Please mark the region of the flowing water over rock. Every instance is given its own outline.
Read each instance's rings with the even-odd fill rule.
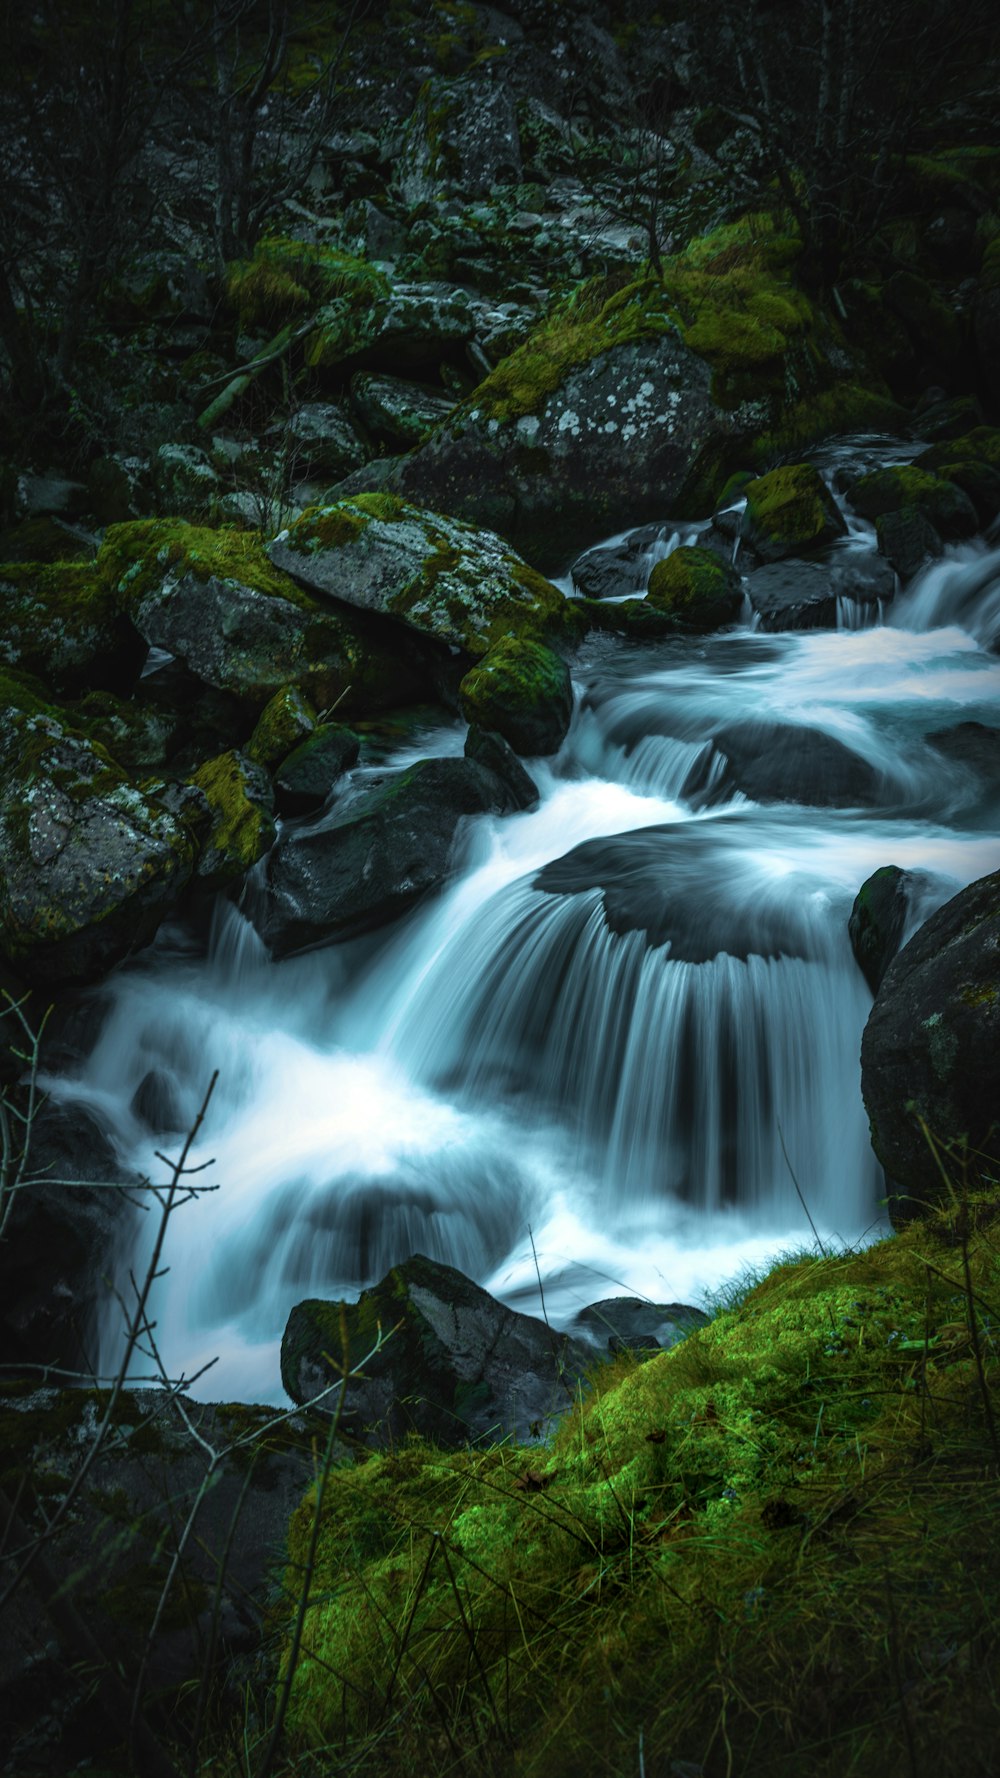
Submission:
[[[799,1191],[823,1237],[851,1242],[881,1229],[881,1177],[871,1152],[859,1087],[858,1049],[871,998],[850,950],[847,919],[859,884],[884,863],[921,872],[910,929],[964,884],[998,867],[997,783],[970,758],[925,739],[959,723],[995,722],[999,685],[1000,551],[970,543],[931,567],[889,608],[844,611],[840,630],[760,634],[747,626],[713,637],[641,646],[594,636],[575,662],[576,716],[559,755],[531,767],[543,795],[534,811],[467,822],[451,887],[388,931],[274,964],[240,912],[220,902],[207,957],[176,930],[106,986],[111,1007],[92,1055],[56,1091],[96,1107],[113,1131],[125,1165],[163,1176],[154,1151],[176,1152],[215,1068],[220,1078],[194,1161],[213,1159],[219,1190],[175,1214],[155,1309],[164,1359],[172,1375],[220,1355],[207,1393],[263,1399],[279,1394],[277,1348],[288,1311],[303,1295],[352,1296],[414,1250],[450,1262],[513,1304],[539,1312],[539,1274],[554,1322],[617,1290],[694,1303],[742,1266],[812,1239]],[[401,748],[394,763],[461,750],[457,725]],[[843,547],[871,551],[871,534],[855,520]],[[103,1358],[113,1361],[117,1328],[109,1315]],[[121,1267],[144,1265],[142,1241]]]

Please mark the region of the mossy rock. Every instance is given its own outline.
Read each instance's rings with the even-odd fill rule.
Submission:
[[[95,978],[150,939],[190,877],[194,854],[188,831],[155,797],[133,784],[103,748],[75,730],[56,711],[5,709],[0,720],[0,944],[6,957],[31,984],[60,990]]]
[[[1000,1573],[985,1556],[1000,1535],[1000,1508],[992,1478],[1000,1388],[993,1368],[978,1369],[969,1320],[983,1346],[996,1279],[996,1191],[862,1250],[788,1258],[730,1297],[730,1306],[672,1350],[595,1368],[547,1449],[506,1442],[450,1452],[412,1438],[362,1462],[336,1465],[306,1497],[290,1528],[287,1592],[294,1601],[307,1561],[313,1581],[286,1723],[295,1744],[327,1760],[360,1756],[390,1774],[419,1770],[444,1713],[453,1742],[480,1752],[483,1720],[494,1726],[498,1770],[571,1778],[582,1772],[631,1773],[641,1731],[646,1771],[667,1774],[674,1764],[715,1771],[720,1698],[703,1677],[725,1663],[725,1768],[749,1774],[789,1766],[788,1747],[809,1745],[809,1770],[826,1778],[848,1768],[863,1778],[905,1770],[907,1740],[920,1766],[949,1778],[991,1767],[995,1744],[993,1625],[1000,1616]],[[929,1647],[941,1651],[951,1676],[924,1688]],[[384,1634],[407,1601],[406,1639]],[[340,1360],[339,1323],[331,1324],[325,1348]],[[297,1615],[287,1607],[286,1657]],[[407,1701],[388,1719],[386,1697]],[[907,1605],[887,1620],[887,1598]],[[898,1678],[915,1677],[900,1703]],[[951,1650],[969,1651],[956,1670]]]
[[[915,506],[908,505],[880,515],[874,522],[879,553],[884,556],[904,583],[913,578],[927,562],[940,556],[943,549],[941,537],[924,513]]]
[[[972,462],[982,462],[1000,471],[1000,429],[983,425],[976,427],[956,437],[933,444],[915,459],[913,467],[931,473],[937,473],[945,463]]]
[[[906,466],[888,466],[862,476],[849,485],[846,496],[856,512],[873,521],[906,508],[912,508],[921,513],[944,539],[974,536],[979,523],[975,509],[967,495],[958,486],[922,469]]]
[[[91,687],[118,690],[130,688],[147,653],[143,640],[121,612],[114,592],[93,564],[20,562],[0,565],[0,663],[41,677],[59,696]]]
[[[962,460],[955,462],[944,462],[937,472],[942,480],[952,483],[967,495],[976,511],[981,526],[986,529],[1000,513],[1000,468],[985,462],[970,460]]]
[[[422,683],[411,662],[349,614],[316,599],[272,563],[258,538],[241,531],[190,526],[176,521],[147,521],[110,528],[97,563],[147,643],[167,649],[203,681],[260,709],[284,686],[295,685],[320,708],[339,703],[346,715],[411,700]]]
[[[270,560],[310,589],[393,620],[470,657],[479,657],[502,638],[567,634],[575,620],[570,602],[494,533],[414,506],[390,493],[368,493],[328,506],[310,508],[269,546]]]
[[[646,601],[652,608],[669,616],[681,627],[695,631],[709,631],[733,620],[738,612],[741,601],[740,580],[735,570],[711,551],[691,546],[677,549],[655,564],[650,576]]]
[[[885,866],[875,871],[861,886],[853,904],[849,922],[849,935],[854,956],[872,992],[876,994],[887,969],[898,951],[909,908],[907,889],[911,874],[895,866]]]
[[[281,762],[275,773],[275,787],[278,805],[282,814],[294,815],[307,814],[323,806],[335,783],[358,759],[360,747],[359,736],[347,726],[335,723],[321,723]]]
[[[528,640],[504,639],[495,645],[462,680],[459,690],[462,711],[468,722],[501,735],[519,756],[547,755],[557,751],[569,728],[573,703],[571,678],[565,661],[547,646]]]
[[[261,713],[245,750],[249,758],[268,768],[273,768],[313,732],[317,721],[316,711],[307,696],[296,685],[285,685],[277,691]]]
[[[815,467],[809,464],[798,464],[776,469],[746,485],[745,492],[747,503],[743,524],[743,534],[760,557],[767,563],[820,548],[846,533],[846,525],[832,496]]]
[[[203,793],[209,805],[211,825],[198,859],[197,878],[204,888],[214,890],[242,880],[248,870],[264,856],[274,842],[276,831],[273,815],[274,796],[271,782],[264,768],[239,751],[231,750],[204,764],[192,776],[191,782]]]

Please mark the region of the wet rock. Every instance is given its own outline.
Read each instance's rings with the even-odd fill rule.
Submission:
[[[379,1284],[363,1292],[357,1304],[309,1300],[292,1309],[282,1343],[282,1382],[293,1401],[304,1403],[335,1380],[336,1373],[326,1355],[358,1365],[364,1359],[363,1374],[350,1379],[345,1389],[341,1424],[373,1448],[391,1447],[411,1431],[451,1449],[480,1438],[538,1442],[573,1401],[575,1385],[593,1361],[593,1348],[586,1342],[553,1331],[544,1322],[509,1309],[456,1270],[417,1254],[392,1270]],[[371,1356],[380,1325],[385,1339],[381,1349]]]
[[[273,563],[310,589],[383,616],[474,658],[483,655],[494,643],[512,635],[537,636],[566,629],[573,621],[572,607],[562,594],[493,534],[433,512],[424,511],[388,494],[363,495],[306,513],[267,547]]]
[[[668,1350],[697,1328],[707,1324],[709,1317],[704,1311],[682,1304],[657,1304],[644,1299],[622,1296],[603,1299],[588,1306],[575,1317],[572,1326],[575,1332],[614,1352],[624,1349],[643,1351],[659,1348]]]
[[[940,536],[927,517],[915,507],[910,506],[879,516],[875,521],[878,549],[903,582],[912,579],[928,560],[937,558],[942,554],[943,544]]]
[[[241,751],[232,750],[205,763],[194,774],[192,782],[208,801],[211,823],[197,861],[197,878],[204,889],[216,890],[242,880],[248,870],[271,848],[276,830],[273,816],[274,794],[270,778],[264,768]]]
[[[143,789],[137,788],[101,748],[74,732],[56,714],[7,711],[0,719],[0,946],[28,982],[49,989],[94,979],[150,939],[190,877],[193,860],[192,840],[183,826]]]
[[[510,792],[514,809],[529,810],[538,805],[539,794],[536,784],[527,772],[510,744],[499,733],[484,730],[475,724],[471,724],[464,745],[465,756],[473,759],[500,778]]]
[[[431,759],[372,785],[370,781],[354,786],[323,819],[306,830],[284,832],[270,854],[259,899],[246,910],[276,958],[378,927],[406,912],[419,898],[448,879],[458,824],[466,815],[507,812],[516,805],[503,781],[473,759]]]
[[[926,736],[927,742],[941,754],[971,768],[988,783],[1000,784],[1000,728],[970,721],[955,724],[945,728],[929,732]]]
[[[746,506],[740,531],[764,562],[772,562],[813,549],[821,548],[846,532],[845,522],[819,472],[810,463],[780,467],[744,485]]]
[[[278,808],[283,815],[311,814],[323,806],[333,786],[358,759],[360,747],[359,737],[349,727],[334,723],[322,723],[281,762],[275,774],[275,790]]]
[[[891,513],[915,508],[945,540],[971,537],[978,528],[978,519],[972,503],[959,487],[937,475],[911,466],[892,466],[872,471],[849,485],[846,496],[853,508],[862,516],[875,521]]]
[[[896,588],[892,565],[871,552],[845,550],[834,552],[828,561],[789,560],[755,569],[746,579],[746,589],[752,605],[760,619],[760,629],[769,632],[837,627],[839,599],[848,599],[866,607],[891,600]]]
[[[266,705],[259,718],[246,748],[249,757],[267,768],[272,768],[278,764],[315,730],[317,719],[316,712],[309,699],[294,685],[282,687]]]
[[[876,994],[888,967],[898,951],[909,913],[909,882],[911,873],[894,866],[885,866],[873,873],[862,886],[855,899],[849,920],[849,934],[855,958],[872,992]]]
[[[891,963],[880,986],[862,1041],[862,1091],[870,1121],[873,1146],[891,1184],[890,1209],[897,1226],[946,1198],[948,1190],[926,1128],[955,1187],[995,1175],[1000,1090],[1000,872],[971,884],[931,916]]]
[[[679,628],[697,632],[708,632],[734,620],[743,601],[740,580],[735,570],[710,551],[693,546],[677,549],[654,565],[649,579],[647,604],[673,618]]]
[[[495,644],[462,680],[459,691],[462,710],[468,722],[499,733],[517,753],[528,757],[556,753],[568,731],[573,709],[572,683],[567,665],[552,649],[531,640],[503,639]]]
[[[879,775],[867,761],[833,736],[807,726],[750,719],[734,721],[715,732],[714,742],[717,752],[725,756],[724,790],[738,789],[751,800],[764,803],[800,803],[815,807],[876,807],[885,788]]]

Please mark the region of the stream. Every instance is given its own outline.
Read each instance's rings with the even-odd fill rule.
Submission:
[[[208,1399],[281,1400],[277,1350],[290,1307],[304,1296],[353,1296],[415,1250],[456,1266],[516,1307],[566,1325],[587,1302],[620,1292],[700,1305],[740,1269],[813,1242],[856,1243],[887,1232],[860,1091],[859,1041],[872,999],[848,943],[848,913],[861,882],[880,865],[913,870],[909,932],[963,885],[1000,866],[995,788],[925,737],[959,722],[996,722],[1000,666],[1000,550],[983,541],[951,548],[884,611],[842,603],[838,630],[762,634],[748,621],[713,637],[638,644],[595,634],[575,659],[576,715],[559,755],[528,764],[542,795],[533,812],[466,821],[450,887],[391,928],[275,965],[235,905],[219,900],[208,947],[177,925],[103,986],[107,1010],[94,1050],[53,1091],[88,1104],[113,1134],[123,1166],[163,1178],[156,1150],[176,1154],[216,1068],[220,1076],[193,1159],[218,1188],[175,1213],[153,1306],[164,1363],[172,1376],[218,1361],[194,1391]],[[462,751],[465,730],[456,722],[414,733],[388,763]],[[141,1216],[137,1250],[120,1254],[119,1287],[142,1269],[154,1217]],[[101,1369],[117,1363],[122,1317],[112,1304],[102,1335]],[[860,442],[843,442],[815,458],[829,475],[859,460]],[[645,564],[698,535],[666,526]],[[853,517],[841,548],[873,550],[874,533]],[[748,757],[743,770],[713,741],[724,729]],[[865,440],[865,464],[879,460],[879,443]]]

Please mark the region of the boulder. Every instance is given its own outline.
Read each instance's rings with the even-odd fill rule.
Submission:
[[[846,599],[867,607],[889,602],[895,594],[895,578],[892,565],[870,551],[835,550],[827,561],[788,560],[755,569],[746,579],[746,589],[762,630],[769,632],[837,627],[839,600]]]
[[[926,515],[914,506],[906,506],[875,518],[875,526],[879,552],[904,583],[913,578],[929,559],[935,559],[941,555],[943,548],[941,537]]]
[[[0,715],[0,947],[29,983],[50,990],[98,978],[134,949],[148,942],[190,877],[193,861],[192,838],[184,826],[155,798],[133,784],[102,748],[71,729],[57,713],[12,710]]]
[[[198,880],[204,889],[217,890],[242,880],[248,870],[271,848],[276,830],[273,817],[274,795],[270,779],[264,768],[240,751],[232,750],[204,763],[194,774],[191,782],[207,799],[211,821],[195,868]]]
[[[810,464],[796,464],[775,469],[745,485],[746,504],[741,531],[764,562],[774,562],[789,556],[820,548],[846,533],[846,524],[829,490],[816,468]]]
[[[613,1353],[623,1350],[640,1352],[671,1348],[697,1328],[707,1324],[709,1317],[703,1310],[680,1304],[657,1304],[644,1299],[622,1296],[601,1300],[586,1307],[575,1317],[572,1326],[573,1331]]]
[[[879,868],[866,880],[856,896],[849,920],[849,934],[855,958],[873,995],[877,993],[884,975],[899,948],[909,911],[908,887],[911,873],[894,866]]]
[[[695,546],[679,548],[655,564],[650,575],[646,602],[656,610],[670,616],[679,628],[696,632],[708,632],[734,620],[740,610],[743,596],[739,577],[734,569],[710,551]]]
[[[953,483],[923,469],[910,466],[889,466],[866,473],[848,486],[847,497],[852,507],[863,517],[875,521],[888,514],[914,508],[947,540],[969,537],[976,533],[979,523],[975,509],[967,495]]]
[[[285,428],[279,429],[279,436],[283,438],[287,429],[297,476],[313,476],[335,481],[361,466],[367,459],[369,452],[349,416],[338,403],[303,403],[293,412]]]
[[[249,758],[270,769],[278,764],[315,730],[317,719],[316,712],[309,699],[295,685],[286,685],[277,691],[261,713],[245,750]]]
[[[350,325],[345,327],[344,304],[339,298],[317,312],[315,329],[306,341],[305,352],[308,365],[318,373],[333,372],[337,383],[353,368],[377,369],[396,374],[401,370],[417,375],[436,373],[449,352],[464,358],[464,349],[476,331],[469,293],[450,284],[430,282],[410,285],[398,284],[384,294],[377,291],[352,315]]]
[[[276,958],[381,926],[411,908],[420,897],[447,880],[458,823],[466,815],[507,812],[516,805],[510,791],[500,778],[473,759],[426,759],[373,785],[370,780],[353,787],[326,816],[306,829],[284,832],[270,854],[260,894],[246,909]]]
[[[333,786],[358,759],[360,748],[359,736],[346,725],[323,722],[280,763],[275,775],[275,791],[279,810],[284,815],[311,814],[323,806]]]
[[[883,978],[861,1042],[862,1090],[870,1122],[873,1147],[890,1180],[890,1211],[897,1225],[948,1198],[942,1167],[955,1188],[996,1176],[1000,1096],[1000,875],[999,871],[970,885],[932,915],[896,956]]]
[[[572,684],[567,664],[546,645],[529,640],[504,639],[496,643],[460,682],[459,693],[462,710],[468,722],[501,735],[518,755],[532,756],[556,753],[569,729],[573,706]]]
[[[510,793],[515,810],[531,810],[539,804],[539,793],[536,784],[524,768],[510,744],[498,733],[482,729],[473,723],[469,728],[464,747],[465,756],[474,760],[501,779]]]
[[[395,450],[406,450],[422,441],[455,407],[455,398],[441,391],[395,377],[359,374],[351,381],[352,404],[360,421],[373,436]]]
[[[254,537],[244,532],[203,529],[164,520],[110,528],[98,564],[117,590],[135,626],[146,642],[175,656],[203,682],[260,708],[282,687],[295,684],[322,708],[339,700],[344,713],[382,708],[411,697],[421,684],[413,666],[387,642],[374,637],[346,612],[333,612],[272,565]]]
[[[341,1427],[373,1448],[391,1448],[412,1431],[448,1449],[479,1439],[534,1443],[545,1437],[557,1417],[572,1405],[577,1385],[594,1360],[591,1344],[554,1331],[545,1322],[507,1308],[458,1271],[418,1254],[391,1270],[379,1284],[363,1292],[357,1303],[304,1301],[291,1310],[281,1347],[282,1383],[294,1402],[305,1403],[336,1380],[339,1365],[364,1363],[363,1372],[347,1381],[341,1413]],[[383,1345],[370,1358],[381,1331]]]
[[[0,567],[0,663],[19,671],[39,675],[57,695],[98,688],[114,691],[129,691],[146,655],[146,645],[119,608],[115,592],[92,564],[61,562],[44,565],[37,563],[11,563]]]
[[[645,559],[651,545],[661,537],[661,526],[647,526],[639,528],[611,546],[596,547],[585,552],[574,561],[569,571],[575,587],[585,598],[593,600],[615,599],[630,595],[637,596],[643,592],[647,583]]]
[[[199,447],[180,443],[169,443],[161,446],[153,457],[151,469],[155,506],[159,513],[200,522],[209,517],[222,490],[220,478],[207,453]]]
[[[1000,728],[973,721],[966,721],[927,733],[925,738],[934,749],[946,757],[972,769],[988,784],[1000,785]]]
[[[878,804],[885,789],[881,777],[865,759],[830,734],[803,725],[776,723],[763,719],[743,719],[722,726],[713,737],[716,751],[725,756],[726,766],[720,783],[723,794],[736,789],[757,803],[800,803],[815,807],[872,807]],[[718,794],[719,782],[712,789]]]
[[[495,643],[508,636],[538,637],[564,631],[573,623],[572,603],[491,532],[412,506],[392,495],[362,494],[332,506],[310,509],[267,547],[272,562],[307,588],[384,617],[473,658],[482,656]]]

